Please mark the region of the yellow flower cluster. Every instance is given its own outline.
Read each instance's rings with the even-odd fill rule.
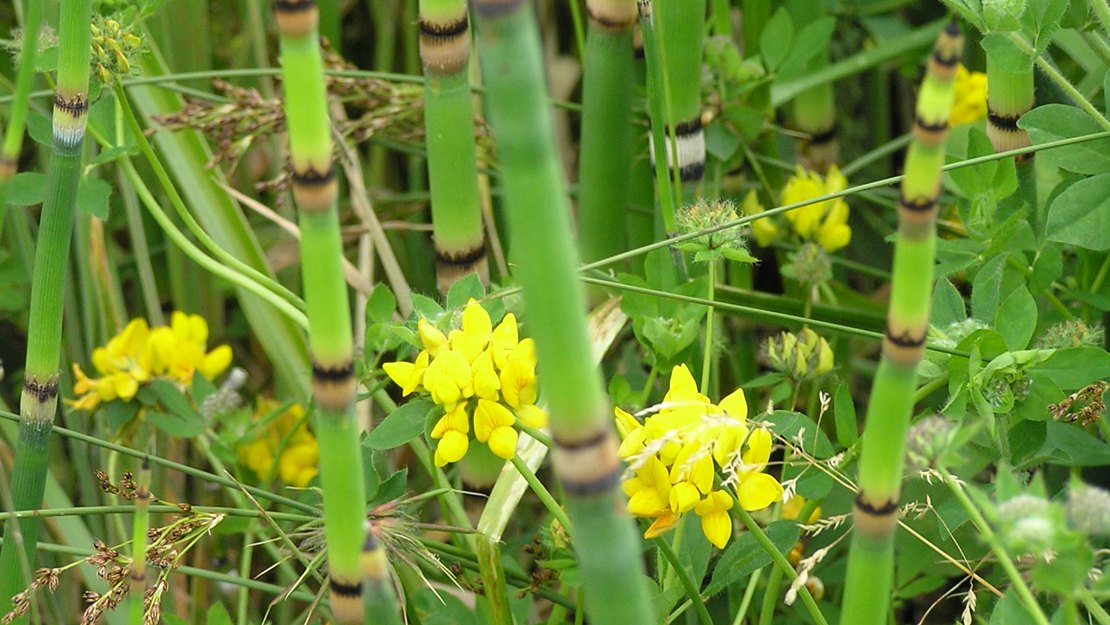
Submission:
[[[955,97],[949,122],[951,126],[978,121],[987,117],[987,77],[985,73],[969,71],[963,64],[959,64],[957,68],[954,87]]]
[[[847,246],[851,239],[851,229],[847,222],[849,215],[849,207],[842,197],[793,209],[784,213],[793,230],[803,241],[815,241],[830,253]],[[794,175],[787,180],[780,198],[783,205],[793,204],[828,194],[843,191],[847,186],[847,180],[834,164],[825,177],[797,166]],[[751,223],[753,234],[760,247],[767,247],[782,234],[779,227],[772,219],[762,218]],[[742,204],[742,211],[749,216],[757,215],[766,209],[759,203],[755,191],[750,191]]]
[[[299,404],[295,403],[268,421],[262,434],[253,440],[239,447],[238,454],[241,462],[257,475],[259,480],[266,481],[273,477],[274,457],[278,457],[277,474],[281,481],[291,486],[304,487],[318,474],[319,446],[316,438],[308,429],[304,420],[305,409]],[[276,400],[258,397],[254,414],[255,420],[263,419],[279,408],[280,404]]]
[[[644,534],[645,538],[655,538],[675,526],[682,514],[692,510],[700,517],[701,527],[708,541],[723,549],[732,535],[732,522],[728,512],[736,503],[729,491],[714,484],[718,468],[725,475],[724,484],[733,486],[743,509],[750,511],[765,508],[781,498],[784,489],[775,477],[764,473],[772,447],[772,436],[766,429],[748,426],[746,400],[742,389],[738,389],[716,404],[700,393],[686,365],[678,365],[672,371],[669,389],[658,409],[641,424],[634,416],[618,408],[616,412],[617,426],[622,438],[619,455],[630,462],[631,477],[624,480],[621,487],[629,497],[628,509],[634,516],[655,519]]]
[[[494,454],[504,459],[511,459],[515,454],[518,434],[514,426],[518,421],[530,427],[545,427],[547,415],[536,405],[537,391],[535,342],[531,339],[519,339],[516,318],[509,312],[494,329],[490,315],[472,298],[464,308],[460,329],[451,330],[447,336],[424,318],[418,322],[418,332],[423,348],[413,362],[402,361],[383,364],[384,371],[401,388],[405,397],[417,391],[424,391],[445,411],[430,433],[432,438],[438,440],[433,461],[440,467],[461,460],[469,448],[471,433],[478,442],[486,443]]]
[[[119,399],[129,402],[138,392],[140,385],[158,377],[169,379],[183,386],[190,385],[195,374],[199,373],[209,380],[214,379],[227,369],[231,362],[232,352],[230,346],[222,345],[207,352],[208,326],[202,317],[174,311],[169,326],[149,327],[145,319],[134,319],[105,345],[93,351],[92,362],[101,377],[89,378],[77,363],[72,365],[75,378],[74,393],[79,398],[66,402],[79,410],[93,411],[100,403]]]

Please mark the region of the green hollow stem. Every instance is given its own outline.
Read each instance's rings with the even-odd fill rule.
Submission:
[[[28,2],[25,6],[22,27],[23,34],[19,57],[19,67],[16,78],[12,103],[0,153],[0,236],[2,236],[7,214],[7,202],[9,185],[17,170],[19,154],[21,150],[37,56],[39,32],[45,8],[44,3]]]
[[[554,465],[566,495],[567,514],[575,529],[575,543],[591,623],[611,625],[652,623],[639,540],[632,520],[623,512],[622,495],[617,487],[622,472],[609,404],[597,371],[594,367],[586,327],[584,291],[576,279],[577,261],[571,234],[570,211],[554,146],[554,134],[545,92],[538,31],[530,5],[520,0],[483,0],[473,5],[479,26],[478,41],[490,120],[497,138],[512,251],[517,263],[516,276],[522,285],[529,330],[536,341],[539,368],[544,372],[541,384],[551,417]]]
[[[590,16],[583,71],[582,122],[579,176],[579,237],[583,260],[595,260],[627,249],[625,222],[630,190],[628,181],[632,165],[632,96],[634,65],[632,42],[632,28],[637,16],[635,0],[592,0],[588,3]]]
[[[896,234],[890,298],[881,359],[872,386],[863,433],[859,473],[859,489],[853,509],[853,533],[849,555],[841,623],[855,625],[881,625],[887,622],[893,587],[894,538],[897,526],[906,434],[912,412],[917,379],[916,370],[924,350],[929,321],[936,250],[936,210],[956,68],[962,51],[963,38],[956,23],[952,21],[938,36],[918,98],[913,139],[907,154],[898,208],[899,226]]]
[[[74,220],[88,106],[91,0],[68,0],[62,3],[60,12],[58,74],[53,121],[53,147],[47,173],[46,188],[36,245],[28,319],[27,354],[20,408],[20,425],[11,478],[11,501],[14,509],[37,509],[42,505],[49,466],[49,442],[57,407],[64,294]],[[0,552],[0,611],[7,612],[13,596],[27,585],[29,572],[35,568],[35,548],[40,528],[39,519],[29,518],[8,524],[4,534],[18,539],[5,542]]]
[[[483,284],[488,284],[489,272],[478,185],[473,102],[469,77],[470,41],[469,22],[465,0],[420,0],[419,44],[425,79],[424,117],[434,245],[436,258],[436,284],[441,293],[446,294],[452,284],[465,275],[476,272]]]
[[[355,389],[352,326],[348,292],[342,269],[342,247],[337,206],[338,188],[332,156],[331,126],[318,37],[318,11],[312,0],[274,2],[275,16],[279,27],[285,113],[287,122],[293,197],[298,208],[302,274],[309,327],[309,347],[312,359],[312,386],[315,403],[316,433],[320,449],[319,467],[324,501],[324,523],[329,575],[329,605],[336,622],[348,624],[363,623],[366,602],[381,602],[380,592],[391,592],[383,549],[372,550],[366,528],[365,491],[359,428],[354,411]],[[367,548],[380,566],[373,574],[378,583],[367,583]]]
[[[644,57],[646,68],[645,79],[648,111],[650,119],[666,119],[669,115],[665,112],[669,109],[668,87],[659,52],[651,2],[645,2],[639,6],[639,20],[643,42]],[[655,159],[654,154],[667,153],[667,138],[663,124],[650,124],[648,143],[651,156],[650,160],[658,190],[658,196],[663,227],[667,234],[675,233],[677,228],[675,215],[679,201],[677,194],[678,190],[668,173],[667,166],[663,159]],[[608,258],[619,257],[619,254]]]
[[[149,509],[151,500],[150,483],[150,463],[145,458],[138,475],[135,494],[132,539],[132,561],[130,573],[130,597],[129,620],[130,625],[143,625],[144,597],[146,585],[147,534],[149,526]]]

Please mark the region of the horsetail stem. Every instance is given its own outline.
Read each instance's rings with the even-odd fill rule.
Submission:
[[[135,509],[133,521],[132,546],[132,560],[130,572],[130,591],[131,601],[129,617],[131,625],[143,625],[144,599],[146,584],[147,535],[149,526],[149,509],[152,496],[150,490],[150,467],[149,458],[144,458],[138,477],[135,493]]]
[[[557,160],[542,71],[538,30],[530,6],[522,0],[480,0],[474,5],[479,28],[480,57],[487,86],[488,108],[501,157],[505,207],[509,215],[509,228],[528,317],[528,329],[535,339],[551,421],[554,466],[567,494],[566,505],[575,529],[575,541],[586,597],[586,610],[591,622],[608,625],[652,623],[651,604],[644,582],[639,543],[632,521],[621,512],[621,495],[617,488],[622,473],[609,407],[597,370],[593,367],[584,314],[584,292],[576,278],[577,260],[573,251],[569,206]]]
[[[914,136],[907,155],[898,210],[899,224],[896,236],[890,302],[880,365],[874,379],[863,436],[858,491],[853,511],[854,529],[848,565],[842,623],[854,625],[879,625],[886,622],[892,588],[893,540],[897,521],[906,432],[913,407],[917,365],[921,359],[928,327],[935,256],[935,222],[949,116],[953,98],[953,80],[962,51],[963,37],[956,22],[950,23],[938,37],[917,102]]]
[[[374,528],[368,525],[365,531],[365,537],[361,548],[360,563],[364,588],[363,597],[366,625],[402,625],[396,598],[392,586],[391,569],[382,544],[375,534]]]
[[[628,180],[631,169],[632,145],[632,89],[633,67],[632,28],[637,18],[636,0],[589,0],[587,4],[588,28],[584,63],[581,150],[579,174],[579,236],[584,260],[593,261],[627,250],[625,221],[630,189]]]
[[[65,0],[60,7],[58,76],[53,113],[53,147],[47,174],[46,187],[35,253],[27,337],[28,347],[20,409],[20,426],[11,480],[12,504],[16,510],[33,510],[41,507],[47,477],[49,457],[48,443],[57,406],[63,306],[66,271],[68,263],[88,106],[91,0]],[[30,517],[8,525],[4,536],[20,536],[21,540],[5,540],[0,551],[0,608],[6,611],[13,596],[28,584],[25,572],[34,569],[36,543],[39,531],[38,519]]]
[[[1020,69],[1016,69],[998,60],[988,47],[986,60],[988,113],[987,124],[987,134],[996,152],[1028,147],[1032,143],[1027,132],[1018,126],[1018,120],[1034,106],[1034,75],[1032,61]],[[1031,160],[1032,154],[1017,158],[1018,162]]]
[[[8,190],[11,180],[16,174],[21,147],[35,69],[38,46],[38,37],[44,10],[43,3],[27,3],[24,10],[24,21],[22,26],[23,38],[19,56],[19,65],[9,117],[9,124],[4,134],[3,143],[0,149],[0,234],[2,234],[6,219]]]
[[[792,101],[793,117],[796,128],[807,135],[796,143],[798,158],[807,168],[825,174],[830,166],[839,162],[839,149],[836,101],[833,82],[827,81],[816,85],[800,93]],[[795,28],[800,29],[824,17],[828,12],[823,2],[804,2],[792,4],[791,15],[795,20]],[[809,71],[819,71],[828,65],[829,52],[823,48],[808,65]]]
[[[686,185],[697,185],[704,175],[706,152],[701,113],[701,70],[706,0],[685,1],[679,0],[660,0],[654,12],[660,61],[668,83],[669,113],[663,121],[667,142],[667,163],[670,176]]]
[[[280,34],[285,110],[288,132],[293,197],[298,208],[301,237],[301,262],[308,320],[317,436],[320,449],[320,475],[323,488],[325,534],[328,552],[330,608],[339,623],[359,623],[363,622],[362,573],[360,558],[364,539],[365,501],[358,426],[353,408],[356,385],[354,374],[352,330],[347,289],[342,272],[342,247],[336,203],[338,186],[333,168],[331,129],[317,31],[319,14],[314,0],[274,0],[274,11]]]
[[[489,274],[485,239],[479,199],[473,110],[468,72],[470,40],[469,23],[465,0],[420,0],[419,47],[425,78],[424,115],[435,254],[437,287],[444,295],[460,277],[476,271],[483,284],[488,284]]]

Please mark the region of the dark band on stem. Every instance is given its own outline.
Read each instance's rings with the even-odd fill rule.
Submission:
[[[687,120],[676,124],[674,128],[674,132],[676,140],[697,133],[703,129],[701,116],[699,115]],[[665,125],[664,130],[665,135],[669,138],[670,134],[670,127]]]
[[[349,360],[336,366],[324,366],[314,361],[312,367],[312,383],[314,396],[320,407],[333,411],[340,411],[346,409],[354,399],[356,388],[355,372],[353,360]]]
[[[68,99],[56,91],[54,101],[54,108],[64,112],[75,118],[83,117],[87,113],[88,107],[88,100],[85,94],[77,94]]]
[[[312,375],[314,380],[319,382],[338,383],[345,382],[354,377],[354,365],[352,360],[335,367],[324,366],[314,362],[312,365]]]
[[[318,12],[315,0],[274,0],[274,14],[281,36],[300,37],[315,33],[318,23]]]
[[[0,155],[0,179],[10,178],[15,174],[18,165],[17,158],[4,155]]]
[[[592,480],[578,482],[569,480],[564,477],[561,480],[564,490],[569,494],[581,497],[585,497],[599,495],[610,491],[616,489],[622,478],[623,472],[618,465],[612,470]]]
[[[487,246],[484,238],[478,245],[471,248],[457,251],[454,250],[448,251],[435,247],[435,256],[438,264],[446,266],[464,268],[469,268],[486,257],[487,251]]]
[[[310,165],[306,170],[300,172],[294,165],[291,175],[292,189],[298,208],[312,212],[326,210],[332,206],[338,193],[338,184],[336,179],[334,165],[329,162],[326,170],[321,171]]]
[[[808,139],[809,146],[816,146],[832,142],[836,140],[838,135],[838,124],[834,123],[830,128],[822,131],[811,133]]]
[[[468,15],[464,12],[460,18],[455,20],[442,22],[436,22],[421,18],[419,21],[419,28],[421,36],[437,40],[452,39],[465,34],[469,28],[469,22]]]
[[[45,382],[39,382],[33,379],[25,379],[23,387],[25,392],[36,398],[38,402],[44,403],[54,399],[58,393],[58,381],[56,377]]]
[[[860,492],[855,498],[854,503],[856,510],[875,517],[889,516],[895,514],[898,510],[898,504],[896,500],[891,499],[877,506],[868,502]]]
[[[360,597],[362,589],[362,584],[360,580],[353,583],[347,583],[339,581],[332,577],[328,583],[329,590],[336,595],[343,598],[356,598]]]
[[[553,437],[552,442],[559,449],[567,451],[575,452],[584,450],[605,444],[611,435],[606,429],[599,429],[595,434],[584,439],[569,441]]]
[[[885,337],[888,341],[899,348],[908,349],[915,349],[922,348],[925,343],[925,338],[924,333],[919,337],[915,337],[910,330],[906,330],[899,335],[895,335],[888,322],[884,332]]]
[[[294,167],[291,174],[292,183],[296,186],[311,188],[319,188],[324,187],[332,183],[335,177],[334,166],[329,164],[328,169],[322,172],[310,167],[303,172],[299,171]]]
[[[998,113],[992,108],[988,107],[988,122],[1000,131],[1009,132],[1021,132],[1022,130],[1017,124],[1022,114],[1006,115]]]
[[[314,9],[316,6],[315,0],[274,0],[274,11],[277,13],[284,13],[288,14],[308,11]]]
[[[598,495],[611,491],[619,485],[623,472],[622,467],[616,452],[616,445],[612,434],[607,428],[599,428],[594,434],[581,439],[570,440],[553,437],[553,451],[557,473],[566,491],[573,495],[583,497]]]
[[[637,21],[637,14],[635,11],[628,15],[622,18],[614,16],[602,14],[594,10],[587,1],[587,13],[590,20],[605,29],[609,30],[618,31],[628,28]]]
[[[936,197],[919,197],[910,199],[901,194],[899,201],[899,206],[904,209],[912,213],[919,214],[933,212],[936,208],[937,202]]]

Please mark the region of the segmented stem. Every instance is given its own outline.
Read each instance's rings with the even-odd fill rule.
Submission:
[[[342,273],[342,247],[336,203],[338,187],[332,160],[332,139],[318,38],[318,10],[313,0],[274,0],[275,17],[280,31],[285,111],[288,130],[293,197],[298,208],[301,237],[301,262],[308,321],[317,436],[320,447],[320,475],[323,488],[325,534],[328,551],[330,608],[339,623],[360,623],[364,620],[361,554],[364,541],[365,503],[359,431],[353,408],[355,389],[352,331],[347,288]]]
[[[53,148],[47,172],[46,189],[36,246],[28,328],[28,349],[20,408],[20,427],[12,474],[11,493],[13,507],[18,510],[38,509],[42,503],[49,462],[48,445],[57,405],[63,301],[88,107],[91,5],[90,0],[65,0],[60,7],[58,76],[53,115]],[[7,525],[5,536],[15,536],[21,540],[5,540],[0,551],[0,613],[8,610],[12,596],[27,585],[26,571],[34,569],[39,520],[32,517]]]
[[[842,622],[846,625],[879,625],[886,622],[892,588],[893,540],[897,522],[906,433],[913,407],[917,365],[922,357],[928,325],[935,258],[935,220],[948,123],[953,97],[953,79],[962,51],[963,37],[954,21],[938,37],[918,99],[913,140],[908,151],[898,210],[899,224],[896,236],[891,295],[881,361],[872,387],[860,460],[859,489],[853,511],[854,529],[848,567]]]

